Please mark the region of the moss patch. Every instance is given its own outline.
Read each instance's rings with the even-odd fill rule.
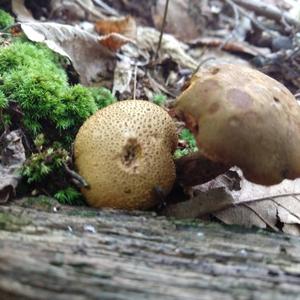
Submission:
[[[6,126],[11,130],[21,128],[26,137],[27,145],[27,159],[22,172],[25,182],[21,189],[21,197],[34,190],[54,197],[63,204],[82,204],[82,195],[73,185],[67,172],[65,166],[70,166],[71,158],[71,147],[78,130],[85,120],[99,109],[104,107],[116,101],[109,90],[102,88],[89,88],[79,84],[73,85],[69,83],[67,74],[62,66],[60,57],[45,46],[28,41],[25,37],[8,37],[5,43],[0,44],[0,135]],[[2,15],[0,10],[0,24]]]
[[[8,27],[14,24],[14,18],[8,14],[8,13],[1,9],[0,10],[0,30],[6,29]]]

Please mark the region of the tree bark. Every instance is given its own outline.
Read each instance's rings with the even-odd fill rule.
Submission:
[[[99,299],[103,300],[148,299],[164,300],[177,299],[298,299],[300,292],[300,239],[264,231],[249,230],[237,227],[226,227],[213,223],[205,223],[194,220],[173,220],[147,212],[127,212],[108,210],[95,210],[82,207],[61,207],[57,213],[55,203],[40,200],[27,199],[16,203],[0,207],[0,298],[4,300],[9,299],[49,299],[64,300]]]

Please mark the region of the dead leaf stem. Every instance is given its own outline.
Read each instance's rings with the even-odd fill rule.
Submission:
[[[167,15],[169,3],[169,0],[166,0],[165,8],[164,12],[163,21],[161,29],[158,43],[156,51],[154,58],[155,60],[158,57],[158,53],[160,49],[163,35],[164,30],[166,22]]]

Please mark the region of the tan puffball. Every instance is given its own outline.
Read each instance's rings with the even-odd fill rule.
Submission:
[[[90,205],[94,207],[108,207],[122,209],[146,209],[155,205],[159,200],[156,190],[162,190],[165,194],[170,191],[175,180],[175,167],[172,156],[177,144],[176,129],[171,117],[160,107],[148,101],[134,100],[127,100],[118,102],[98,111],[86,121],[80,129],[76,137],[74,150],[75,154],[75,161],[79,174],[89,183],[89,188],[83,188],[82,192]]]
[[[225,64],[202,70],[194,76],[189,87],[179,96],[176,105],[176,111],[185,120],[188,127],[193,131],[203,155],[214,161],[226,164],[239,166],[247,179],[259,184],[269,185],[279,183],[285,178],[292,179],[300,176],[300,108],[294,96],[279,82],[260,72],[245,66]]]

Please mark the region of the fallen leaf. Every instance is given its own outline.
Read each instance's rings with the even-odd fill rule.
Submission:
[[[190,56],[186,52],[189,47],[185,44],[179,41],[173,36],[169,34],[164,34],[163,36],[159,53],[161,57],[169,57],[173,59],[179,66],[188,68],[194,70],[198,65],[196,61]],[[138,27],[137,30],[137,42],[136,42],[138,46],[140,51],[149,52],[155,53],[157,48],[158,43],[160,34],[160,32],[155,29],[148,27]],[[145,53],[143,56],[146,57]]]
[[[249,208],[244,206],[243,207],[239,206],[235,207],[231,207],[225,210],[218,212],[214,213],[215,218],[216,217],[224,223],[229,225],[238,224],[249,228],[250,227],[255,226],[261,228],[266,228],[266,223],[262,220],[263,219],[259,216]]]
[[[113,92],[123,93],[132,89],[132,82],[134,70],[135,67],[143,67],[150,63],[151,58],[151,54],[155,53],[159,38],[160,33],[155,29],[148,27],[137,27],[137,36],[136,43],[129,43],[122,47],[122,51],[123,55],[118,55],[119,59],[116,66],[114,77]],[[160,57],[168,57],[182,67],[193,69],[197,68],[197,62],[190,57],[186,52],[188,47],[170,35],[166,34],[163,37],[160,52]],[[171,94],[168,90],[152,78],[149,71],[145,76],[152,90],[158,93]],[[146,88],[144,84],[143,88]]]
[[[252,183],[244,178],[240,169],[234,168],[228,172],[205,184],[195,187],[195,196],[188,201],[168,206],[165,211],[166,215],[182,218],[201,217],[211,215],[217,218],[226,224],[235,224],[250,227],[254,226],[262,228],[270,228],[276,231],[288,232],[294,234],[300,231],[300,179],[292,180],[285,180],[279,184],[271,186],[264,186]]]
[[[113,52],[115,52],[121,48],[124,45],[130,42],[133,43],[134,43],[134,41],[130,39],[129,39],[122,35],[117,33],[111,33],[104,36],[102,36],[99,38],[99,42],[100,44]]]
[[[131,39],[135,39],[137,31],[135,19],[131,16],[127,16],[127,17],[107,19],[103,20],[97,20],[95,24],[95,28],[96,32],[102,35],[106,35],[112,33],[118,33]]]
[[[37,42],[45,43],[49,48],[58,53],[69,58],[78,74],[79,74],[81,83],[86,84],[98,83],[112,77],[116,61],[115,53],[113,52],[130,40],[118,34],[111,34],[100,38],[79,28],[68,25],[64,25],[50,22],[43,23],[37,22],[32,22],[30,23],[24,23],[20,25],[23,31],[30,40]]]
[[[123,56],[122,59],[117,62],[115,69],[114,76],[112,93],[115,95],[117,92],[121,94],[123,94],[125,91],[130,92],[130,83],[132,78],[133,68],[133,64],[129,57]]]
[[[21,179],[20,169],[23,165],[25,161],[25,150],[22,143],[22,134],[20,130],[16,130],[8,133],[4,132],[1,137],[0,140],[2,148],[0,159],[0,204],[5,203],[12,197],[16,195],[16,189]]]

